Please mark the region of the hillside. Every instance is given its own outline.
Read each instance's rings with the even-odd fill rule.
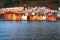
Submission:
[[[58,8],[60,5],[60,0],[47,0],[49,1],[45,0],[0,0],[0,8],[3,7],[9,7],[20,6],[45,6],[52,9],[58,9]],[[26,4],[27,5],[25,5],[25,4]]]

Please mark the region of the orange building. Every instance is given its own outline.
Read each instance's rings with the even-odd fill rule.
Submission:
[[[20,20],[18,21],[22,20],[22,16],[20,15],[16,15],[16,20]]]
[[[56,20],[56,16],[54,15],[47,15],[46,18],[48,21],[55,21]]]
[[[33,16],[32,15],[28,15],[28,20],[32,20],[33,18]]]

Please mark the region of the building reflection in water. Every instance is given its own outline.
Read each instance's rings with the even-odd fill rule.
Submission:
[[[36,22],[37,21],[31,22],[33,21],[27,22],[20,22],[6,21],[0,21],[0,40],[60,40],[60,35],[59,37],[60,33],[60,30],[59,32],[60,28],[59,25],[60,27],[60,22],[38,22],[40,21]]]

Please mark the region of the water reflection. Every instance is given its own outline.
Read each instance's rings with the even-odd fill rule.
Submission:
[[[60,40],[60,30],[59,32],[60,28],[60,22],[44,22],[46,21],[42,22],[37,21],[39,22],[33,21],[24,22],[20,22],[6,21],[0,21],[0,40]]]

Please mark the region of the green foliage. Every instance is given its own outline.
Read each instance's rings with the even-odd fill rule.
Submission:
[[[58,1],[59,0],[53,0],[52,3],[56,3],[57,5]]]
[[[13,6],[13,5],[21,3],[20,2],[20,0],[7,0],[4,5],[5,7],[9,6]]]

